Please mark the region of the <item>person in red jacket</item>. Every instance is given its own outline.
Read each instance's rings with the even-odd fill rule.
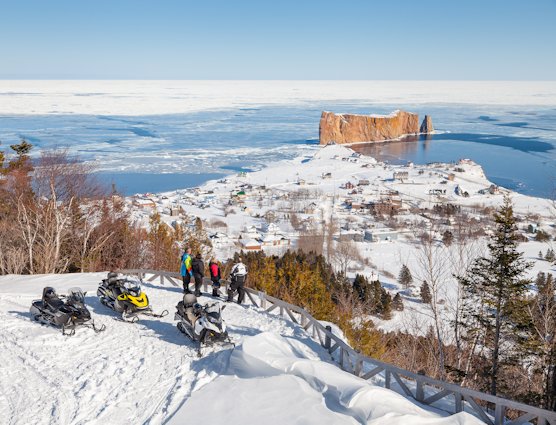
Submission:
[[[211,278],[213,290],[212,288],[212,296],[216,297],[219,293],[221,274],[220,265],[216,262],[215,258],[211,258],[209,265],[210,278]]]

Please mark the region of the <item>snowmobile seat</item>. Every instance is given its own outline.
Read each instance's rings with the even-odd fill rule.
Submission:
[[[45,287],[43,290],[43,296],[42,298],[44,307],[49,307],[54,310],[57,310],[62,307],[64,303],[55,292],[54,288],[50,287]]]
[[[194,294],[188,293],[189,294],[185,294],[183,299],[183,303],[186,308],[189,307],[191,307],[197,303],[197,298]]]

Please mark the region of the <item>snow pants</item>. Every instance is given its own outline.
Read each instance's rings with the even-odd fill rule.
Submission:
[[[198,297],[201,296],[201,289],[203,281],[203,276],[199,274],[194,274],[195,287],[194,294],[194,295]]]
[[[245,276],[237,276],[232,279],[228,293],[228,297],[227,301],[232,303],[236,290],[238,293],[238,301],[237,299],[238,305],[242,303],[244,299],[245,293],[244,285],[245,281]]]
[[[188,293],[192,292],[189,290],[189,284],[191,280],[191,275],[189,274],[187,274],[183,276],[182,277],[184,292],[184,293]]]
[[[212,284],[212,296],[218,296],[218,291],[220,287],[220,279],[217,277],[213,277],[211,278]]]

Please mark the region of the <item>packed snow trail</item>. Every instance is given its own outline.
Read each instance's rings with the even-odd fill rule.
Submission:
[[[400,395],[376,386],[343,371],[329,361],[329,354],[300,327],[258,308],[228,304],[223,313],[231,338],[239,345],[234,349],[209,348],[204,358],[197,358],[197,347],[178,331],[173,320],[175,306],[182,296],[180,288],[145,283],[143,287],[155,311],[168,310],[171,314],[161,319],[147,317],[134,324],[112,320],[118,315],[98,302],[95,289],[105,273],[0,277],[0,424],[21,424],[182,424],[202,422],[206,424],[257,424],[261,423],[332,424],[384,423],[397,424],[473,424],[481,422],[466,414],[444,417],[425,411]],[[106,325],[107,331],[97,334],[92,329],[78,329],[73,337],[63,336],[59,330],[34,322],[28,312],[32,301],[41,297],[43,286],[52,286],[62,295],[71,287],[78,286],[88,293],[85,300],[96,323]],[[203,304],[212,298],[200,297]]]

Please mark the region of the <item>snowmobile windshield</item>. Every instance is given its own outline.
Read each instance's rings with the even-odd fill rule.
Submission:
[[[79,288],[70,288],[68,291],[67,299],[72,302],[83,303],[84,303],[84,295],[83,291]]]
[[[221,309],[219,304],[215,303],[216,304],[209,305],[205,307],[205,311],[210,321],[214,323],[220,321],[221,315]]]
[[[128,280],[124,281],[123,286],[127,292],[131,295],[135,297],[139,296],[141,293],[141,289],[140,284],[138,281],[134,280]]]

